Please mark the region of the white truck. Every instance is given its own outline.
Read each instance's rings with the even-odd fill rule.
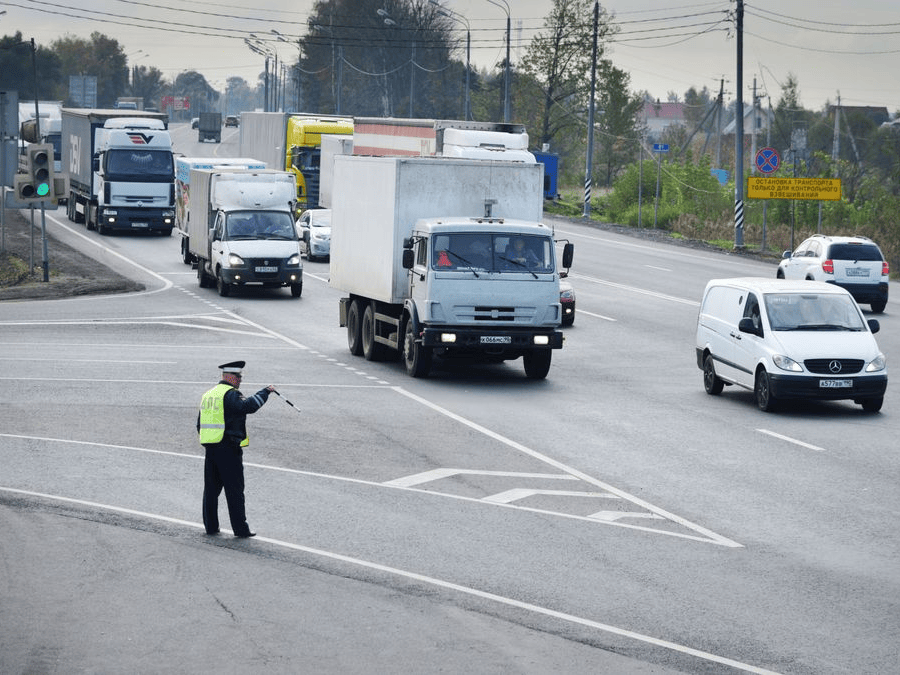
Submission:
[[[182,156],[175,159],[175,230],[181,239],[180,250],[182,259],[185,264],[192,264],[196,261],[190,250],[188,223],[190,214],[189,207],[191,199],[190,181],[192,169],[209,169],[231,167],[253,170],[267,169],[266,163],[252,158],[234,158],[186,157]]]
[[[302,266],[298,235],[295,227],[293,215],[296,187],[294,176],[289,172],[269,170],[246,170],[238,168],[192,169],[190,178],[191,192],[188,223],[189,251],[196,260],[199,285],[204,288],[215,284],[220,295],[228,297],[233,287],[250,284],[268,287],[289,287],[293,298],[300,298],[302,291]]]
[[[97,229],[102,234],[117,231],[154,232],[169,236],[174,226],[174,165],[171,140],[168,130],[168,118],[165,114],[123,109],[88,109],[62,108],[62,165],[69,178],[68,218],[74,222],[83,222],[88,229]]]
[[[520,162],[420,157],[335,156],[334,160],[330,286],[348,295],[340,299],[339,321],[347,329],[349,352],[376,361],[399,353],[410,376],[426,377],[434,357],[476,357],[497,362],[523,357],[526,376],[542,380],[550,369],[552,350],[562,348],[560,289],[555,244],[551,229],[540,222],[543,206],[541,165]],[[561,266],[571,267],[573,244],[565,243]]]

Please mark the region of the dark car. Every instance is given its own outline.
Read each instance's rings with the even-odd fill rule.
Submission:
[[[562,308],[562,317],[561,326],[569,326],[573,325],[575,317],[575,292],[571,283],[561,278],[560,283],[560,301]]]
[[[239,127],[239,117],[232,115],[228,115],[230,116],[226,116],[224,124],[225,127]]]

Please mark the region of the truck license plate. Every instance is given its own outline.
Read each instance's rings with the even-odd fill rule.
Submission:
[[[278,271],[278,266],[259,266],[255,268],[255,272],[260,273],[273,273]]]
[[[149,227],[149,223],[147,222],[132,222],[132,227],[137,228],[147,228]]]
[[[822,379],[819,383],[820,388],[852,388],[854,382],[850,379]]]
[[[480,341],[481,344],[511,344],[511,336],[481,336]]]

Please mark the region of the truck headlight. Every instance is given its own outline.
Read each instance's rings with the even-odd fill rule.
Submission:
[[[287,261],[287,266],[296,266],[300,265],[301,257],[299,253],[291,256]]]
[[[245,266],[244,260],[238,255],[233,253],[230,253],[227,258],[228,266],[231,267],[241,267]]]
[[[441,333],[440,338],[441,343],[455,343],[457,335],[453,333]]]
[[[533,340],[534,344],[544,346],[549,344],[549,336],[545,335],[535,335]]]

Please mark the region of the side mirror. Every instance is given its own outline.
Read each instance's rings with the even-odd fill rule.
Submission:
[[[413,245],[413,238],[411,237],[405,237],[403,240],[403,248],[406,249],[412,249]]]
[[[95,172],[99,172],[100,168],[100,160],[99,155],[95,155],[92,159],[92,171]]]
[[[403,268],[408,270],[413,268],[415,260],[415,255],[413,249],[404,249],[402,255],[402,264]]]
[[[792,257],[792,251],[784,251],[782,257],[784,259],[788,259]]]
[[[867,323],[870,329],[873,334],[878,333],[880,329],[880,322],[876,319],[867,319]]]
[[[745,333],[753,334],[761,337],[761,330],[758,330],[751,317],[742,317],[739,322],[738,328],[740,332]]]
[[[562,260],[562,266],[569,269],[572,265],[574,252],[574,244],[570,243],[566,243],[564,246]]]

